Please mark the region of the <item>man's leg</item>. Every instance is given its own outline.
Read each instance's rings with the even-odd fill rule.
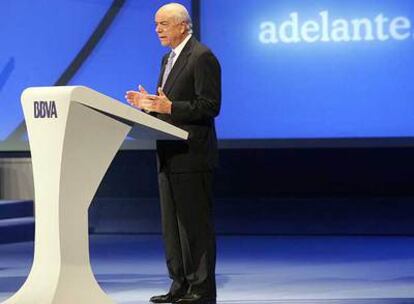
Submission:
[[[171,295],[181,296],[186,293],[188,286],[185,278],[181,247],[179,233],[178,223],[176,213],[176,205],[172,196],[171,187],[168,173],[164,172],[159,172],[159,185],[161,208],[161,214],[163,234],[166,258],[167,266],[170,278],[173,280],[170,290]]]
[[[184,268],[186,278],[190,286],[189,292],[196,293],[208,298],[216,298],[215,266],[216,262],[216,247],[214,227],[213,223],[212,172],[198,172],[196,173],[185,173],[171,174],[171,188],[176,207],[178,227]]]

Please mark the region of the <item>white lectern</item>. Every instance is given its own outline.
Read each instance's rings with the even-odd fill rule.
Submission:
[[[99,286],[94,276],[90,265],[88,235],[88,209],[92,199],[105,173],[124,139],[134,126],[136,136],[152,134],[152,139],[159,139],[167,135],[177,139],[187,139],[187,132],[88,88],[79,86],[70,87],[42,87],[26,89],[22,95],[22,102],[29,138],[32,159],[35,191],[35,249],[33,266],[27,280],[18,292],[3,304],[99,304],[114,303]]]

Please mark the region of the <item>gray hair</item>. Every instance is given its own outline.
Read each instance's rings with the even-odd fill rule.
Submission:
[[[181,4],[177,3],[170,3],[161,7],[160,10],[168,10],[172,15],[178,22],[185,22],[187,25],[187,32],[190,34],[194,33],[193,32],[192,27],[193,29],[193,24],[190,16],[186,7]]]

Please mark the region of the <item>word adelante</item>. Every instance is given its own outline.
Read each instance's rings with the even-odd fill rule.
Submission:
[[[378,14],[375,18],[367,18],[347,19],[341,18],[337,19],[331,18],[329,11],[323,11],[318,14],[318,18],[314,20],[301,20],[300,16],[298,12],[293,12],[289,14],[289,19],[278,24],[272,21],[265,21],[261,22],[260,27],[259,39],[261,43],[266,44],[289,43],[298,43],[303,42],[307,43],[326,42],[355,42],[372,41],[405,40],[413,38],[412,28],[412,23],[410,19],[403,16],[399,16],[391,18],[387,17],[382,13]]]

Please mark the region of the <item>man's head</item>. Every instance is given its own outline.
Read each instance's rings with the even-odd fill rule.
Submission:
[[[156,31],[162,45],[174,48],[180,44],[184,40],[187,35],[192,33],[192,23],[191,19],[187,10],[183,5],[176,3],[171,3],[163,6],[158,10],[155,16]]]

